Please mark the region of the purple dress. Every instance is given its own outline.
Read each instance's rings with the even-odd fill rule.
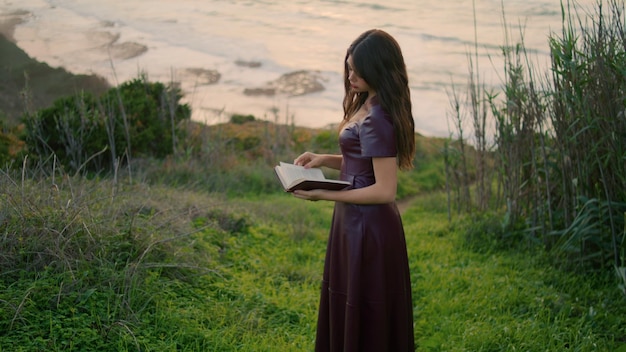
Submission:
[[[401,218],[395,202],[384,204],[361,205],[336,202],[326,255],[321,294],[316,341],[316,351],[325,352],[373,351],[380,352],[395,352],[414,351],[412,304],[410,278],[405,237]],[[393,126],[390,118],[379,105],[372,105],[367,117],[360,122],[347,124],[340,134],[339,140],[343,159],[341,167],[341,179],[351,181],[353,188],[362,188],[375,183],[372,157],[393,157],[397,155]]]

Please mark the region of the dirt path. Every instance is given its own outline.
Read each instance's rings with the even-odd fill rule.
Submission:
[[[413,201],[415,197],[413,196],[405,198],[396,202],[397,204],[398,209],[400,213],[401,214],[402,214],[406,211]]]

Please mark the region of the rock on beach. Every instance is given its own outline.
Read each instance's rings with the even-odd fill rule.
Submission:
[[[181,80],[193,82],[198,85],[209,85],[218,83],[221,77],[221,75],[218,71],[210,69],[200,68],[186,68],[178,71]]]
[[[291,96],[298,96],[323,91],[325,88],[320,81],[320,73],[313,71],[302,70],[298,71],[292,72],[283,75],[277,79],[268,83],[261,87],[247,88],[244,90],[244,94],[250,96],[257,96],[261,95],[272,96],[278,94],[285,94]]]

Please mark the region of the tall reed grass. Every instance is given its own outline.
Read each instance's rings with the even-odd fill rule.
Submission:
[[[504,78],[501,90],[488,89],[481,82],[470,60],[470,77],[466,102],[460,100],[456,91],[452,96],[453,133],[457,148],[448,148],[447,155],[455,155],[455,149],[468,156],[456,157],[463,162],[455,164],[449,157],[446,167],[452,187],[451,193],[464,194],[471,188],[474,195],[452,198],[458,209],[492,210],[502,214],[504,232],[513,231],[519,233],[527,245],[543,245],[562,264],[588,268],[624,267],[624,229],[626,205],[626,126],[624,93],[626,89],[626,38],[623,0],[598,1],[593,13],[579,9],[573,1],[562,2],[562,29],[560,33],[551,33],[547,44],[551,54],[550,72],[540,72],[525,48],[523,34],[517,42],[512,39],[505,20],[506,41],[502,48]],[[486,114],[494,126],[493,139],[485,138]],[[469,118],[475,138],[472,144],[467,142],[466,114]],[[472,160],[473,168],[466,166],[464,160]],[[475,179],[471,186],[464,180]]]

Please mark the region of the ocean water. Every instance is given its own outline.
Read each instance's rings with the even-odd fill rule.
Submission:
[[[180,82],[185,94],[185,99],[193,108],[193,119],[211,124],[226,121],[232,113],[253,114],[259,118],[311,127],[323,127],[342,120],[341,102],[343,97],[342,74],[345,51],[352,40],[369,28],[380,28],[392,34],[401,45],[408,68],[417,131],[430,136],[447,136],[451,86],[455,85],[460,92],[468,79],[468,55],[478,53],[477,69],[486,85],[499,87],[501,69],[500,48],[505,42],[505,27],[513,41],[519,41],[522,33],[526,47],[539,67],[548,67],[548,36],[561,30],[561,1],[554,0],[331,0],[0,0],[0,18],[19,17],[23,21],[15,28],[14,37],[18,45],[30,55],[53,66],[61,66],[74,73],[97,73],[115,84],[146,74],[152,80]],[[297,71],[305,71],[324,87],[322,91],[301,95],[280,92],[274,95],[245,95],[246,89],[265,87],[282,76]],[[577,7],[591,9],[596,0],[579,0]]]

